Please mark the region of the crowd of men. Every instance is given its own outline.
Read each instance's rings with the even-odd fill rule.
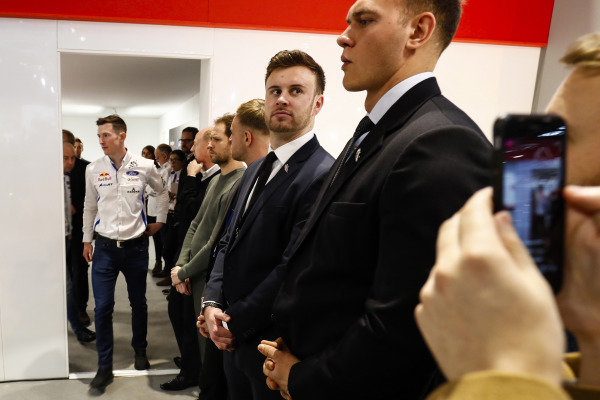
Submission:
[[[177,151],[166,145],[145,147],[141,156],[126,150],[127,125],[117,114],[97,119],[98,139],[106,156],[85,166],[84,199],[71,138],[64,147],[65,173],[69,173],[73,220],[66,225],[73,283],[92,260],[98,370],[89,390],[101,394],[112,380],[114,286],[119,272],[125,276],[131,308],[135,369],[148,369],[146,283],[148,268],[148,237],[154,237],[156,260],[152,273],[168,286],[168,312],[181,356],[175,358],[181,373],[160,387],[168,391],[199,385],[201,399],[372,399],[569,398],[561,388],[564,325],[576,336],[582,351],[578,382],[567,385],[572,397],[598,395],[600,384],[600,324],[599,237],[600,188],[568,187],[565,193],[569,212],[565,282],[557,302],[516,234],[506,211],[492,216],[489,183],[492,146],[475,123],[462,111],[442,95],[433,72],[440,55],[451,42],[462,14],[460,0],[359,0],[348,10],[346,30],[339,36],[344,86],[348,91],[366,91],[365,115],[337,160],[321,147],[314,129],[316,117],[324,106],[325,73],[311,55],[298,50],[281,50],[270,59],[265,73],[265,98],[243,102],[233,114],[225,114],[204,129],[184,128]],[[569,127],[568,184],[600,185],[600,166],[595,151],[600,140],[598,113],[600,86],[600,35],[594,33],[579,40],[564,58],[575,70],[560,87],[548,110],[564,117]],[[77,323],[86,323],[80,295],[69,286],[69,320],[80,342],[93,340],[93,333]]]

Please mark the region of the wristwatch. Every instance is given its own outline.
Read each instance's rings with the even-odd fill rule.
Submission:
[[[207,300],[209,301],[204,300],[202,303],[201,310],[201,314],[203,314],[206,307],[213,307],[217,308],[222,309],[222,305],[219,303],[215,301],[213,301]]]

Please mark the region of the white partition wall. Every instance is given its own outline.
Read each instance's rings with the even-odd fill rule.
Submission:
[[[63,230],[61,145],[60,141],[59,52],[143,55],[202,59],[200,97],[194,102],[200,109],[200,125],[206,124],[225,112],[234,112],[241,102],[264,95],[264,74],[269,58],[281,49],[300,49],[309,52],[324,68],[327,78],[324,109],[318,117],[315,129],[319,139],[327,150],[336,156],[364,114],[363,104],[364,94],[346,92],[341,85],[340,54],[333,35],[147,25],[62,21],[0,19],[0,84],[2,88],[0,122],[0,151],[4,154],[0,198],[0,215],[4,236],[0,243],[0,251],[4,257],[0,269],[0,380],[31,379],[68,376],[66,343]],[[444,93],[462,107],[489,133],[494,116],[510,111],[530,112],[539,55],[538,48],[453,43],[442,58],[436,72]],[[157,121],[161,133],[164,125]]]
[[[65,307],[64,227],[62,179],[62,150],[59,117],[59,55],[57,50],[55,21],[43,21],[0,19],[0,85],[3,89],[0,101],[0,151],[3,155],[4,171],[0,180],[0,219],[2,226],[0,281],[0,324],[4,373],[4,380],[61,377],[67,374]]]

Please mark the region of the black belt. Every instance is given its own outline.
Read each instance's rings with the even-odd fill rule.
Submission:
[[[107,242],[113,245],[118,248],[123,248],[136,245],[141,243],[146,240],[147,240],[146,236],[143,235],[139,237],[133,239],[125,240],[117,240],[108,238],[103,236],[99,234],[96,234],[97,236],[96,240],[100,239],[105,242]]]

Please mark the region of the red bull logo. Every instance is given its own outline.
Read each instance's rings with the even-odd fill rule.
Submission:
[[[98,182],[109,181],[111,180],[111,176],[106,172],[101,172],[103,173],[100,173],[98,178]]]

